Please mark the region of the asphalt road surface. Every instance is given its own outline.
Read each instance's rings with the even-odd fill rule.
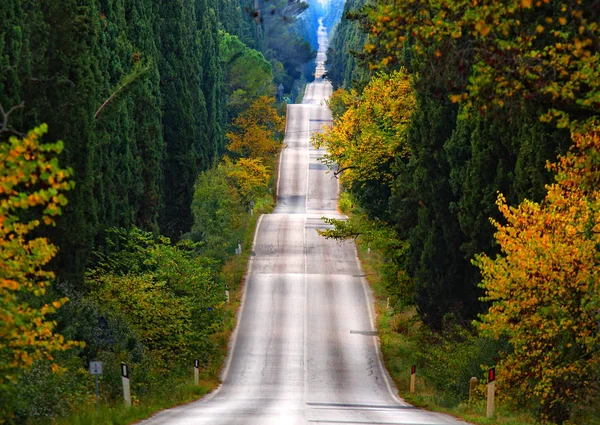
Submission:
[[[465,424],[451,417],[414,408],[398,398],[381,363],[372,310],[372,297],[363,277],[353,244],[324,240],[315,230],[324,227],[321,216],[337,216],[338,182],[317,159],[324,153],[309,146],[310,135],[331,122],[331,114],[324,102],[332,92],[331,84],[322,78],[327,42],[325,27],[319,30],[320,49],[317,59],[316,81],[308,86],[303,105],[289,105],[284,149],[281,157],[277,206],[274,213],[261,217],[257,231],[239,320],[223,377],[223,383],[217,391],[200,401],[159,413],[142,424],[149,425],[241,424],[254,425],[333,424],[389,424],[420,425]]]

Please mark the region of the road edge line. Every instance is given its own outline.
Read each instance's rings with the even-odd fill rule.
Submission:
[[[384,365],[383,357],[380,348],[380,341],[378,336],[372,336],[374,343],[376,352],[378,356],[378,360],[379,368],[387,387],[389,393],[393,399],[402,405],[410,405],[398,395],[397,389]],[[367,288],[371,289],[369,283],[365,277],[361,277],[361,281],[369,315],[369,316],[373,329],[378,329],[375,316],[371,305],[374,304],[374,298],[371,290],[371,295],[368,294]],[[364,271],[359,257],[358,256],[358,250],[354,242],[355,259],[363,276],[364,276]],[[395,388],[397,392],[393,392]]]
[[[289,119],[288,121],[289,111],[289,103],[286,106],[286,123],[284,131],[284,136],[280,152],[279,159],[277,175],[276,189],[275,193],[276,201],[279,196],[279,191],[281,175],[281,166],[283,158],[284,151],[286,148],[285,142],[287,138],[288,129],[288,125]]]
[[[249,280],[252,270],[254,257],[250,253],[247,270],[243,278],[243,285],[241,301],[236,317],[236,324],[228,345],[228,351],[225,364],[220,374],[221,384],[214,390],[197,401],[204,402],[209,401],[219,393],[228,374],[230,369],[233,357],[233,353],[237,345],[238,333],[245,305],[247,289],[249,284]],[[265,214],[262,214],[259,218],[257,222],[251,248],[251,253],[254,249],[261,224]]]

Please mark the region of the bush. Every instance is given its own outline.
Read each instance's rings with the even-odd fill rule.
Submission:
[[[435,333],[425,326],[421,327],[417,355],[418,362],[422,369],[423,375],[440,393],[444,394],[442,403],[448,406],[455,406],[468,398],[469,384],[470,377],[476,377],[480,381],[485,380],[487,376],[486,371],[497,364],[502,353],[510,349],[505,340],[496,340],[479,336],[463,325],[455,323],[453,315],[449,314],[444,317],[444,327],[442,333]]]
[[[341,212],[345,214],[349,214],[351,211],[353,207],[353,202],[351,197],[349,193],[345,191],[341,193],[338,205]]]

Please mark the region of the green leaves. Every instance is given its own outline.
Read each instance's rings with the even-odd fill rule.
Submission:
[[[343,90],[336,91],[330,102],[335,108],[337,114],[344,112],[335,122],[334,127],[326,128],[324,133],[315,135],[313,142],[316,148],[323,147],[328,150],[321,160],[340,176],[342,182],[351,190],[355,187],[360,187],[368,181],[374,181],[385,184],[390,184],[389,163],[397,156],[401,157],[410,156],[406,144],[406,132],[416,103],[409,77],[403,70],[389,75],[381,75],[373,78],[360,95],[355,92],[349,94]]]
[[[166,373],[175,356],[177,362],[184,362],[199,354],[207,336],[219,327],[222,319],[224,301],[224,289],[215,276],[214,262],[199,256],[199,245],[186,240],[174,245],[165,237],[156,237],[149,233],[134,228],[128,231],[115,229],[110,232],[109,252],[97,255],[100,260],[98,266],[88,274],[88,282],[93,289],[92,298],[105,307],[113,314],[122,318],[149,352],[156,373]]]
[[[260,52],[247,47],[235,36],[222,32],[220,32],[220,59],[224,66],[228,91],[228,106],[231,116],[235,117],[250,106],[259,96],[272,95],[276,92],[273,82],[273,74],[271,65]]]

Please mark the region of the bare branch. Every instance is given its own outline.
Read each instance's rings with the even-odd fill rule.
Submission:
[[[335,172],[334,170],[334,175],[336,178],[343,172],[350,169],[354,169],[358,167],[354,166],[349,166],[340,168],[338,165],[338,168]]]
[[[0,103],[0,117],[1,123],[0,130],[0,134],[7,133],[11,133],[19,136],[23,136],[24,134],[17,131],[13,129],[8,127],[9,118],[11,114],[17,110],[21,109],[25,107],[25,103],[23,101],[18,105],[14,106],[7,111],[6,112]]]
[[[104,108],[121,92],[124,87],[125,86],[121,86],[107,98],[103,104],[97,110],[94,115],[94,119],[98,119],[97,118]]]
[[[107,98],[94,114],[94,119],[97,119],[101,113],[107,106],[110,103],[122,92],[130,85],[136,81],[140,76],[142,76],[148,72],[151,66],[151,62],[145,66],[143,66],[138,62],[132,73],[124,77],[120,83],[117,89]]]

